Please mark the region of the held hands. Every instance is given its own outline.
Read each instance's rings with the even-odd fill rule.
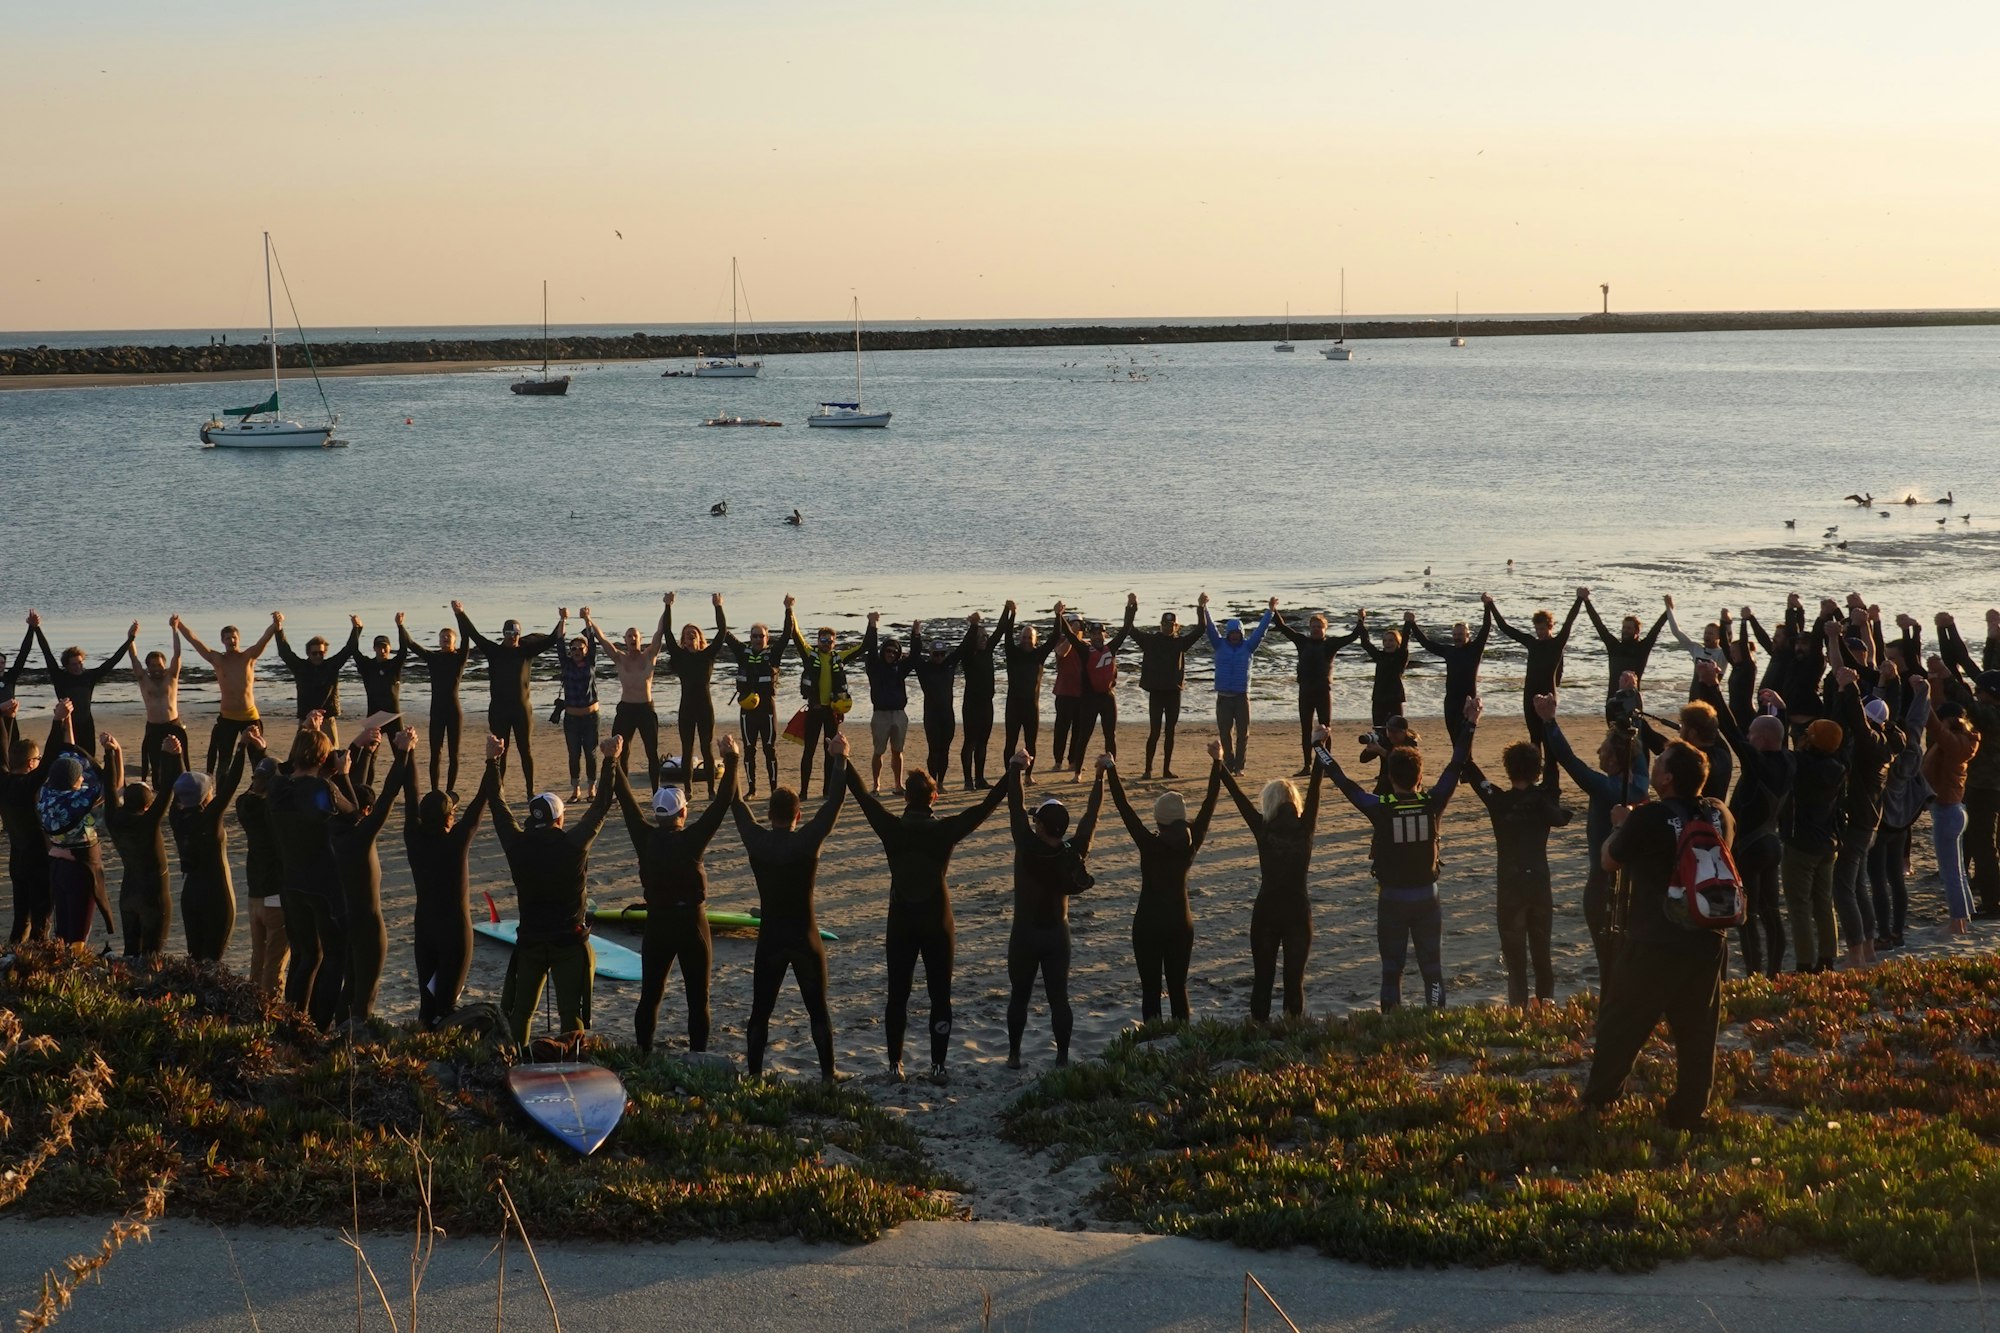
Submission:
[[[1108,753],[1100,753],[1096,763],[1096,771],[1101,774],[1114,770],[1116,764],[1115,757]]]
[[[1209,604],[1210,600],[1208,592],[1204,591],[1199,594],[1197,604],[1199,608],[1206,608]]]
[[[1009,599],[1004,604],[1003,611],[1011,615],[1017,609],[1015,600]]]
[[[1534,697],[1533,704],[1536,715],[1545,722],[1552,722],[1556,720],[1558,705],[1558,698],[1554,693],[1538,695]]]
[[[27,613],[26,622],[29,627],[39,627],[41,623],[41,619],[36,611],[31,607]]]
[[[1207,746],[1207,751],[1214,763],[1221,764],[1223,757],[1223,747],[1220,739],[1211,739]],[[1323,734],[1326,728],[1320,728]]]
[[[1611,822],[1614,828],[1621,827],[1631,812],[1631,807],[1623,803],[1613,807],[1610,813]]]
[[[1671,594],[1663,594],[1663,601],[1666,608],[1670,611],[1674,609],[1674,600]]]
[[[100,740],[103,747],[107,752],[122,752],[122,746],[113,735],[108,732],[100,732]]]
[[[787,594],[783,600],[784,607],[789,612],[795,607],[795,599],[793,595]],[[672,595],[670,592],[668,595],[670,601]]]
[[[12,718],[18,714],[19,704],[18,699],[10,699],[4,703],[0,703],[0,716]]]
[[[677,600],[677,596],[676,592],[669,590],[664,597],[664,604],[669,607],[673,606]]]
[[[1931,693],[1931,681],[1923,675],[1916,675],[1911,678],[1910,684],[1914,697],[1925,700]]]
[[[1267,599],[1267,609],[1275,612],[1278,606],[1278,598],[1274,596]]]
[[[162,749],[164,753],[179,756],[183,752],[178,736],[170,735],[163,740]]]
[[[1315,729],[1313,735],[1315,745],[1331,748],[1333,739],[1330,727],[1322,725]],[[1219,759],[1221,752],[1221,745],[1219,740],[1212,742],[1215,754]]]
[[[361,619],[356,615],[350,614],[350,622],[352,629],[359,630],[365,628]]]
[[[1837,684],[1843,689],[1855,686],[1858,681],[1857,673],[1851,668],[1844,666],[1835,669],[1833,674]]]
[[[742,750],[741,744],[734,734],[726,734],[719,740],[719,748],[723,756],[727,759],[734,759],[740,757]]]
[[[450,609],[455,613],[463,613],[464,609],[464,603],[457,599],[453,599],[450,603]]]
[[[870,628],[876,628],[879,624],[882,613],[878,611],[872,611],[868,613],[867,623]]]
[[[837,732],[826,741],[826,751],[829,757],[836,757],[844,760],[848,757],[850,749],[847,737],[843,734]]]
[[[1782,707],[1783,702],[1782,698],[1777,691],[1770,689],[1764,689],[1759,691],[1758,700],[1761,707],[1774,709]]]
[[[1713,686],[1720,684],[1721,674],[1719,667],[1712,661],[1703,659],[1696,661],[1694,670],[1696,681],[1701,684]]]
[[[381,739],[381,733],[380,728],[371,726],[363,730],[354,742],[355,748],[371,751],[377,748]]]
[[[489,761],[498,760],[504,758],[507,748],[507,742],[501,738],[488,735],[486,746],[486,756]]]
[[[395,623],[400,628],[404,627],[406,619],[405,613],[398,611],[395,616]]]
[[[1475,695],[1467,699],[1464,708],[1463,713],[1466,723],[1476,725],[1483,713],[1483,702],[1480,697]]]
[[[1017,749],[1009,762],[1014,766],[1026,770],[1031,768],[1033,763],[1033,756],[1022,746]]]
[[[1136,592],[1128,592],[1126,604],[1129,609],[1136,609],[1138,605],[1138,600]]]
[[[600,744],[600,751],[608,759],[616,761],[623,747],[623,739],[615,734],[604,739]]]
[[[406,727],[391,736],[391,746],[397,754],[409,754],[415,747],[418,739],[416,729],[412,727]]]
[[[282,628],[284,623],[284,616],[283,612],[274,610],[271,614],[271,622],[275,627]]]
[[[315,709],[311,711],[307,716],[303,724],[304,729],[315,732],[322,731],[325,718],[324,711]]]
[[[266,748],[261,723],[252,723],[243,733],[245,739],[248,743],[261,749]]]
[[[719,592],[714,592],[711,598],[712,606],[717,609],[721,609],[724,604],[723,595]]]

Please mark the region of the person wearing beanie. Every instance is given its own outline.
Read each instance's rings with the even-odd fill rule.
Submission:
[[[1781,876],[1797,971],[1816,972],[1830,968],[1838,957],[1833,882],[1837,848],[1840,806],[1852,750],[1842,724],[1830,718],[1817,718],[1806,727],[1805,744],[1798,750],[1792,799],[1780,826],[1783,850]]]
[[[102,919],[108,935],[114,928],[100,856],[99,827],[104,806],[105,776],[74,743],[72,703],[64,698],[56,702],[47,775],[34,799],[39,833],[47,845],[54,938],[66,943],[87,943],[91,935],[93,906]]]
[[[173,803],[166,817],[175,841],[183,878],[180,908],[188,954],[198,962],[220,964],[233,933],[236,917],[236,903],[228,855],[228,835],[224,820],[250,758],[246,746],[236,747],[219,782],[202,772],[183,772],[172,784]],[[163,744],[160,773],[185,761],[181,738],[168,736]]]
[[[1240,776],[1244,771],[1250,716],[1248,694],[1251,659],[1268,630],[1276,614],[1277,598],[1269,597],[1265,613],[1255,628],[1247,632],[1240,619],[1231,617],[1219,630],[1208,612],[1209,597],[1205,591],[1198,598],[1197,608],[1200,621],[1214,655],[1214,685],[1217,732],[1224,751],[1223,762],[1231,774]]]
[[[1781,696],[1767,689],[1762,697],[1766,712],[1750,717],[1747,727],[1739,723],[1733,702],[1725,700],[1717,674],[1710,663],[1695,666],[1697,697],[1712,707],[1722,736],[1736,757],[1740,774],[1728,799],[1735,830],[1731,851],[1743,881],[1747,909],[1744,923],[1738,928],[1738,941],[1746,971],[1775,977],[1781,970],[1785,948],[1784,903],[1780,876],[1784,850],[1779,829],[1796,778],[1795,756],[1786,748]]]
[[[1107,770],[1111,795],[1139,854],[1140,886],[1132,923],[1132,944],[1140,978],[1142,1022],[1152,1023],[1161,1020],[1163,983],[1175,1023],[1186,1023],[1191,1015],[1186,986],[1196,931],[1186,883],[1190,869],[1206,838],[1221,791],[1220,741],[1211,741],[1211,773],[1200,811],[1190,823],[1184,798],[1176,791],[1161,792],[1154,805],[1154,827],[1148,827],[1133,807],[1115,766]]]
[[[901,640],[893,635],[884,640],[879,635],[880,612],[870,612],[863,642],[863,662],[870,693],[870,723],[872,743],[870,787],[876,795],[882,791],[880,780],[885,756],[891,765],[891,793],[900,793],[904,787],[904,754],[909,728],[907,679],[917,664],[913,653],[905,653]]]
[[[1014,851],[1014,911],[1006,955],[1010,993],[1007,1015],[1010,1069],[1022,1068],[1021,1049],[1035,978],[1040,974],[1057,1051],[1056,1064],[1067,1065],[1074,1020],[1068,990],[1072,943],[1069,925],[1069,898],[1094,884],[1086,866],[1100,810],[1109,756],[1100,757],[1085,815],[1071,832],[1068,808],[1051,796],[1041,801],[1030,816],[1021,790],[1032,759],[1025,750],[1016,752],[1006,783]]]

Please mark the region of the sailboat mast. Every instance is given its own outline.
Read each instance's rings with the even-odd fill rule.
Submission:
[[[1340,273],[1340,314],[1338,342],[1344,342],[1345,330],[1345,303],[1344,266]]]
[[[274,300],[271,277],[271,248],[269,234],[266,230],[263,235],[267,293],[267,320],[273,390],[273,415],[276,416],[279,387],[279,367],[278,352],[275,335],[275,321]]]
[[[733,255],[732,260],[732,358],[736,358],[739,354],[737,330],[738,324],[737,304],[739,283],[737,259]]]
[[[543,284],[544,361],[543,370],[543,379],[547,378],[549,362],[549,341],[547,295],[547,284],[545,278]]]
[[[858,309],[858,296],[854,301],[855,345],[856,368],[855,366],[856,383],[855,398],[857,412],[861,410],[861,328]]]

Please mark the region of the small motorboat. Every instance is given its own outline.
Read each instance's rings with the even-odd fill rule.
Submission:
[[[784,424],[780,421],[757,418],[749,418],[738,416],[720,416],[702,421],[704,427],[780,427]]]

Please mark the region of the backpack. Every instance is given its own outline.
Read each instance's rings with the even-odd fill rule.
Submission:
[[[1674,869],[1668,883],[1665,910],[1670,920],[1689,930],[1719,930],[1744,924],[1747,914],[1747,899],[1737,867],[1713,813],[1713,803],[1701,803],[1696,814],[1685,821],[1677,843]]]

